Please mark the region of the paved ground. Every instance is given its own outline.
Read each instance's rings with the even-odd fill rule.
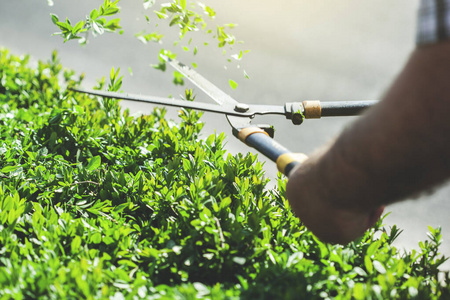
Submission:
[[[414,46],[414,30],[417,1],[405,0],[370,0],[366,1],[350,0],[333,1],[319,0],[288,0],[277,2],[265,0],[228,1],[210,1],[219,13],[218,22],[234,22],[240,24],[233,33],[246,43],[241,47],[252,50],[244,60],[242,69],[236,69],[234,65],[228,64],[215,47],[201,48],[198,55],[199,71],[233,96],[241,101],[252,103],[281,103],[309,99],[331,100],[378,99],[401,68]],[[55,7],[48,7],[45,0],[36,1],[24,0],[0,0],[0,46],[7,47],[17,54],[31,53],[36,59],[47,59],[53,49],[57,49],[64,65],[87,74],[87,85],[93,85],[99,77],[109,74],[110,66],[121,67],[126,76],[123,89],[135,93],[144,93],[162,96],[181,94],[183,89],[174,87],[171,83],[171,74],[153,71],[148,65],[154,62],[159,46],[143,45],[131,36],[145,25],[144,15],[140,11],[140,5],[123,2],[124,19],[125,35],[121,37],[109,35],[96,39],[92,39],[88,47],[83,48],[72,42],[63,44],[61,38],[50,36],[55,30],[48,14],[53,11],[61,17],[82,18],[92,5],[90,0],[77,0],[77,4],[67,0],[55,1]],[[388,210],[393,212],[386,220],[388,226],[396,224],[404,230],[396,245],[409,249],[417,246],[419,240],[425,239],[428,225],[443,227],[444,235],[443,253],[450,256],[450,222],[448,218],[450,189],[447,185],[431,196],[390,206]],[[295,127],[287,121],[279,118],[268,118],[257,121],[271,123],[277,128],[276,139],[294,151],[309,153],[337,134],[354,119],[347,118],[308,121],[299,127]],[[205,134],[224,131],[231,136],[226,120],[213,114],[205,114],[206,127]],[[227,146],[232,153],[251,151],[230,136]],[[273,163],[266,162],[267,175],[272,178],[277,174]],[[228,86],[228,78],[238,79],[239,88],[233,92]],[[151,107],[130,105],[133,112],[144,112]],[[241,75],[243,67],[252,78],[248,81]],[[193,59],[189,54],[179,56],[183,61]],[[129,76],[127,71],[130,66],[134,76]],[[171,116],[176,117],[176,110],[171,110]],[[199,93],[198,100],[207,100]]]

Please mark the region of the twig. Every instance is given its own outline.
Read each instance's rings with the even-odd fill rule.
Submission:
[[[219,231],[219,238],[221,242],[221,248],[225,248],[225,241],[222,229],[219,221],[217,217],[214,217],[214,218],[216,222],[217,227]]]

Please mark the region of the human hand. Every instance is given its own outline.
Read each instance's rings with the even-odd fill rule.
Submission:
[[[299,167],[292,172],[288,182],[286,192],[290,203],[295,213],[300,219],[318,238],[324,242],[345,244],[354,240],[362,235],[365,231],[374,226],[384,210],[384,206],[369,208],[356,204],[353,206],[345,205],[334,202],[333,194],[316,179],[314,175],[314,166],[317,160],[320,155],[316,155],[307,160]]]

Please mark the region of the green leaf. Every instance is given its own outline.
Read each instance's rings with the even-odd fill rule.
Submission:
[[[107,7],[109,8],[105,9],[102,15],[107,16],[113,15],[117,13],[118,11],[119,13],[119,8],[115,7]]]
[[[103,25],[98,22],[94,21],[92,22],[92,26],[95,32],[100,35],[104,33],[104,29]]]
[[[52,21],[56,26],[59,21],[59,19],[57,15],[55,14],[50,14],[51,16]]]
[[[362,300],[365,299],[364,286],[362,283],[356,283],[353,289],[353,295],[354,299],[358,300]]]
[[[88,165],[87,164],[86,168],[88,171],[93,171],[99,168],[101,164],[101,157],[97,155],[89,160]]]
[[[167,19],[168,17],[168,15],[159,11],[154,11],[154,12],[157,16],[159,19]]]
[[[353,271],[359,275],[365,277],[368,275],[366,271],[363,271],[365,270],[359,267],[355,267],[354,269],[353,267]]]
[[[110,31],[116,31],[114,30],[119,29],[122,27],[119,25],[120,19],[118,18],[114,19],[112,19],[107,22],[104,26],[104,28],[108,29]]]
[[[66,31],[71,31],[73,27],[68,23],[66,22],[57,22],[56,24],[61,30]]]
[[[237,82],[233,81],[235,80],[230,79],[229,81],[229,85],[234,91],[238,86]]]
[[[3,167],[1,170],[2,173],[7,173],[12,172],[18,169],[20,167],[18,166],[5,166],[7,167]]]
[[[173,76],[174,76],[174,80],[173,81],[175,85],[184,85],[184,79],[183,81],[184,75],[177,71],[174,71]]]
[[[97,232],[93,234],[91,238],[91,241],[95,244],[99,244],[101,243],[102,237],[100,233],[98,232]]]
[[[80,250],[81,243],[81,239],[80,236],[75,236],[71,243],[71,250],[72,254],[77,254]]]
[[[72,33],[76,34],[77,33],[82,30],[82,29],[84,25],[84,21],[80,21],[73,27],[72,32]]]
[[[373,261],[373,266],[375,269],[376,270],[381,274],[385,274],[386,272],[386,270],[382,263],[376,260]]]
[[[183,11],[186,10],[186,0],[179,0],[180,5]]]
[[[408,290],[409,296],[411,296],[412,298],[416,298],[418,295],[419,294],[417,288],[412,286],[410,286],[409,288],[408,286]]]
[[[244,265],[246,261],[247,260],[243,257],[233,257],[233,262],[237,263],[235,264]]]
[[[220,202],[220,206],[222,209],[225,208],[229,207],[231,205],[232,201],[230,197],[228,197],[224,199]]]
[[[367,254],[364,258],[364,264],[368,273],[372,273],[373,271],[373,264],[371,259],[369,255],[368,257]]]
[[[91,19],[96,19],[98,16],[99,15],[97,9],[95,9],[91,11],[90,16]]]
[[[370,256],[374,255],[374,254],[376,251],[380,246],[380,242],[379,241],[375,241],[377,242],[374,242],[369,246],[367,250],[366,255]]]

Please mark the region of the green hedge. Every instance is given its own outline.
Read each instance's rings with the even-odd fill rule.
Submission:
[[[199,112],[181,110],[178,122],[166,120],[164,109],[156,109],[144,116],[132,118],[127,111],[122,112],[117,102],[72,93],[59,85],[64,80],[64,86],[80,85],[82,78],[69,71],[63,70],[54,52],[49,62],[40,62],[34,69],[28,66],[29,57],[17,57],[1,49],[0,56],[0,299],[42,298],[179,299],[209,298],[214,299],[244,298],[249,299],[393,299],[450,297],[449,275],[438,270],[445,259],[438,254],[441,235],[439,229],[430,228],[430,240],[420,244],[421,251],[404,254],[391,245],[400,232],[396,227],[386,230],[379,225],[359,240],[344,247],[323,244],[312,235],[293,214],[285,197],[285,179],[279,178],[277,189],[269,190],[261,164],[253,154],[229,155],[224,148],[224,134],[212,135],[204,139],[199,135],[202,125]],[[120,90],[121,79],[113,69],[109,85],[110,90]],[[102,79],[97,88],[107,88]],[[192,100],[192,94],[188,90],[186,97]]]

